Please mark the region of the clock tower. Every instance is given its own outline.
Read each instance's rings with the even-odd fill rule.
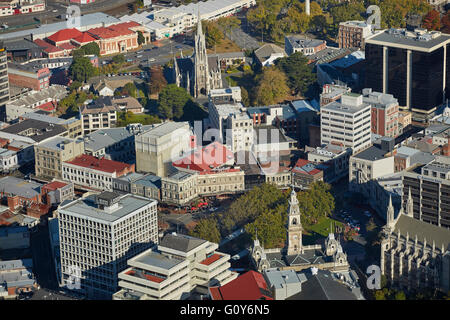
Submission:
[[[292,186],[292,191],[290,196],[288,214],[287,247],[287,255],[293,255],[302,253],[302,227],[300,218],[301,218],[299,207],[299,204],[296,193]]]

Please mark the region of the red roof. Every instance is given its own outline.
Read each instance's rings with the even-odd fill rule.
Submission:
[[[129,29],[129,28],[138,26],[141,25],[135,22],[125,22],[119,24],[108,26],[110,27],[101,27],[89,29],[87,32],[95,37],[105,39],[118,37],[126,35],[132,34],[135,32]]]
[[[95,41],[95,38],[94,38],[86,32],[85,32],[81,35],[75,38],[73,38],[74,41],[81,44],[84,43],[89,43]]]
[[[119,171],[123,171],[125,169],[131,169],[132,165],[126,163],[105,159],[103,158],[99,159],[93,156],[84,154],[77,157],[71,161],[64,162],[73,165],[105,172],[112,173]]]
[[[153,282],[160,283],[165,280],[167,279],[165,278],[153,275],[145,274],[142,275],[148,280]],[[135,276],[136,274],[137,273],[133,270],[130,270],[125,273],[126,274],[131,276]]]
[[[310,175],[315,175],[321,172],[321,170],[317,169],[315,165],[315,164],[310,161],[303,159],[299,159],[296,164],[292,170],[292,172],[297,173],[305,174]]]
[[[249,271],[241,276],[221,287],[214,287],[209,289],[211,294],[212,300],[273,300],[272,295],[262,274],[254,271]]]
[[[216,254],[214,254],[200,262],[201,264],[205,265],[209,265],[217,261],[221,258],[222,258],[222,255]]]
[[[82,35],[82,32],[74,28],[70,29],[63,29],[59,31],[48,37],[46,38],[56,43],[59,42],[63,41],[67,41],[80,36]]]
[[[43,188],[47,190],[52,191],[56,190],[65,186],[67,186],[67,183],[62,182],[58,181],[54,181],[44,185]]]
[[[58,47],[65,50],[72,50],[76,47],[75,46],[69,43],[62,43],[64,44],[60,44]]]
[[[39,46],[39,47],[44,48],[44,51],[48,53],[56,52],[60,52],[64,50],[51,44],[41,39],[37,39],[33,42]]]
[[[214,142],[204,147],[201,150],[197,150],[192,153],[186,157],[177,161],[173,162],[174,166],[196,171],[203,172],[211,172],[212,170],[224,165],[231,160],[234,162],[234,157],[232,152],[227,147],[222,144],[218,142]],[[237,169],[234,170],[238,171]]]

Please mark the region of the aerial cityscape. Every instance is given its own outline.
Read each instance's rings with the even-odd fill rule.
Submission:
[[[195,308],[206,301],[259,300],[450,300],[450,0],[0,0],[0,300],[126,300],[184,300],[179,315],[206,315],[211,318],[221,310]],[[254,305],[225,308],[226,315],[269,315],[272,305]]]

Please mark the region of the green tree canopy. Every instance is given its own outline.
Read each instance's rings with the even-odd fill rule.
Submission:
[[[69,68],[69,74],[74,81],[85,82],[87,82],[88,79],[96,74],[96,70],[91,63],[89,58],[85,57],[79,57],[74,59],[70,67]]]
[[[221,238],[217,222],[214,218],[211,218],[207,219],[201,219],[198,223],[193,230],[190,231],[190,235],[202,239],[215,243],[219,243]]]
[[[330,192],[331,186],[323,181],[318,181],[310,185],[310,189],[298,193],[297,195],[299,202],[299,206],[301,214],[302,222],[309,225],[317,223],[321,218],[331,215],[334,210],[335,206],[334,198]]]
[[[115,55],[112,59],[113,63],[120,65],[124,63],[126,60],[125,61],[125,56],[122,54],[117,54],[119,55]]]
[[[96,55],[98,58],[100,55],[100,49],[99,45],[95,42],[91,42],[81,47],[82,50],[84,51],[85,55]]]
[[[308,88],[316,81],[316,77],[314,73],[313,75],[312,69],[308,64],[308,59],[301,52],[297,52],[288,57],[281,58],[275,61],[276,66],[286,74],[288,78],[288,84],[294,95],[300,94],[304,95]]]
[[[183,110],[185,106],[191,99],[191,97],[185,89],[177,86],[176,84],[169,84],[160,91],[157,105],[160,115],[165,119],[180,119],[183,115]]]
[[[143,35],[141,31],[136,32],[138,33],[138,45],[142,45],[145,44],[146,40],[145,42],[145,37]]]

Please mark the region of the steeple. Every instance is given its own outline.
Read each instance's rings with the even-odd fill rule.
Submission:
[[[387,210],[387,222],[389,227],[393,227],[394,219],[394,208],[392,204],[392,198],[390,194],[389,198],[389,202]]]
[[[302,232],[301,217],[299,207],[299,203],[294,188],[292,190],[289,201],[288,217],[287,244],[287,255],[292,255],[302,253]]]
[[[413,201],[411,193],[411,189],[409,186],[408,197],[406,207],[406,213],[408,216],[413,218]]]

